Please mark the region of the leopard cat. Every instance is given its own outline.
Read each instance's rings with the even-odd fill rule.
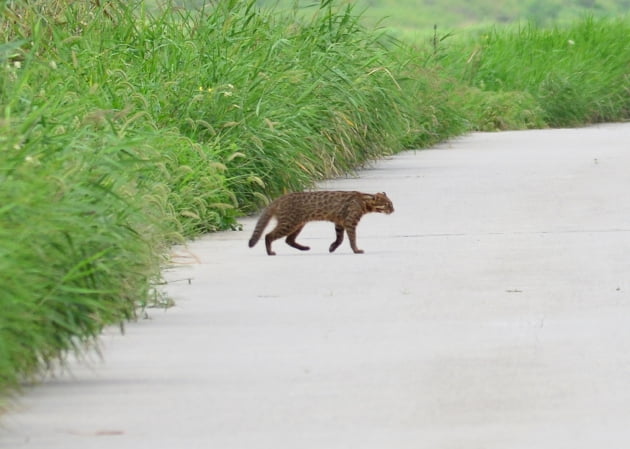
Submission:
[[[356,242],[356,228],[363,215],[372,212],[391,214],[394,210],[393,204],[385,193],[370,194],[353,191],[316,191],[312,192],[297,192],[284,195],[276,199],[264,210],[259,218],[249,242],[249,248],[253,247],[258,241],[272,217],[277,217],[277,226],[265,236],[265,241],[267,254],[271,256],[276,254],[272,249],[272,241],[286,236],[286,244],[303,251],[311,249],[298,243],[296,239],[306,223],[313,221],[329,221],[335,223],[336,238],[329,248],[329,253],[335,251],[342,243],[345,229],[348,236],[353,253],[363,253],[364,251],[358,248]]]

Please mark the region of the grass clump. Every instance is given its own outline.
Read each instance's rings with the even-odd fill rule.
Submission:
[[[377,157],[400,150],[402,140],[414,136],[423,138],[427,125],[418,126],[425,118],[418,114],[417,102],[436,103],[433,91],[424,88],[423,80],[410,81],[401,86],[400,73],[407,62],[391,55],[392,47],[384,42],[384,36],[366,31],[349,5],[337,11],[330,1],[323,1],[310,19],[300,19],[296,14],[276,16],[256,9],[253,2],[223,2],[210,16],[187,10],[176,17],[169,13],[153,24],[159,28],[147,31],[154,52],[136,55],[164,78],[163,87],[157,101],[161,108],[156,118],[161,125],[170,124],[175,116],[179,131],[197,142],[206,142],[213,147],[220,163],[225,165],[228,189],[234,194],[241,211],[253,211],[268,199],[290,190],[301,190],[317,180],[339,175]],[[435,136],[444,134],[433,130],[441,125],[437,122],[430,130]]]
[[[517,102],[510,107],[512,111],[527,111],[527,119],[521,122],[524,127],[545,125],[553,127],[578,126],[583,124],[627,119],[630,112],[630,78],[629,73],[630,49],[626,44],[626,37],[630,31],[630,22],[626,19],[597,19],[586,17],[565,27],[543,28],[531,24],[514,28],[494,28],[471,39],[460,39],[448,53],[444,66],[447,71],[477,91],[483,92],[483,96],[497,99],[505,95],[504,104],[511,104],[510,98],[517,97]],[[504,129],[511,127],[511,120],[504,125],[499,123],[497,128]],[[479,109],[484,110],[483,101],[479,101]],[[500,115],[514,115],[514,112],[507,112]]]
[[[156,215],[144,203],[164,202],[163,198],[150,197],[147,182],[139,174],[143,171],[147,148],[128,148],[117,136],[72,124],[73,114],[72,107],[55,108],[51,101],[44,101],[37,110],[32,109],[26,116],[7,119],[2,128],[4,149],[0,154],[0,189],[2,200],[0,207],[0,267],[2,289],[0,295],[0,387],[15,384],[20,378],[50,364],[60,353],[77,347],[99,333],[104,325],[133,317],[135,309],[146,296],[150,281],[160,263],[153,249],[160,245],[161,224]]]

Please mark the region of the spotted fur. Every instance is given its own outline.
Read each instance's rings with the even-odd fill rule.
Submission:
[[[335,223],[336,238],[329,248],[329,253],[335,251],[343,241],[344,231],[346,232],[352,249],[354,253],[364,253],[356,244],[356,228],[363,215],[372,212],[391,214],[394,210],[393,204],[385,193],[368,194],[354,191],[317,191],[289,193],[276,199],[264,210],[259,218],[249,242],[249,248],[253,247],[258,241],[272,217],[277,218],[277,226],[265,236],[266,251],[268,255],[276,255],[272,250],[272,242],[286,236],[286,244],[303,251],[311,249],[296,242],[296,238],[303,228],[305,224],[311,221],[329,221]]]

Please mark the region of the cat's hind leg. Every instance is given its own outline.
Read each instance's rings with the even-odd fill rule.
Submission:
[[[291,224],[279,222],[274,229],[265,236],[266,247],[268,255],[273,255],[277,254],[271,249],[272,242],[283,237],[287,236],[286,241],[289,245],[302,250],[310,249],[295,242],[295,239],[304,225],[303,224],[295,226]]]
[[[329,252],[331,253],[335,251],[341,244],[343,242],[344,234],[344,230],[343,226],[337,224],[335,225],[336,237],[336,241],[332,242],[329,248]]]
[[[301,225],[294,231],[287,236],[286,240],[285,240],[288,245],[293,247],[302,251],[305,251],[310,250],[310,247],[302,245],[296,242],[296,239],[299,234],[303,228],[304,225]]]
[[[272,242],[283,237],[287,235],[291,232],[291,229],[279,224],[271,231],[265,235],[265,241],[267,254],[272,256],[277,254],[272,250]]]
[[[277,254],[272,250],[272,242],[279,237],[274,238],[271,231],[270,233],[266,234],[265,239],[266,250],[268,255],[273,256]]]

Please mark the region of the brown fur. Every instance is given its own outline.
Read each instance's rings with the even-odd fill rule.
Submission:
[[[356,227],[364,214],[372,212],[391,214],[394,210],[392,203],[385,193],[369,194],[353,191],[318,191],[314,192],[304,192],[290,193],[276,199],[264,210],[259,218],[249,242],[249,247],[253,247],[258,241],[272,217],[276,217],[278,222],[275,228],[265,236],[266,248],[268,255],[275,255],[271,247],[273,241],[286,236],[286,243],[291,246],[300,250],[311,249],[296,242],[296,238],[306,223],[313,221],[330,221],[335,224],[336,240],[329,246],[329,251],[333,252],[343,241],[344,229],[347,234],[354,253],[363,253],[363,250],[357,248],[356,241]]]

